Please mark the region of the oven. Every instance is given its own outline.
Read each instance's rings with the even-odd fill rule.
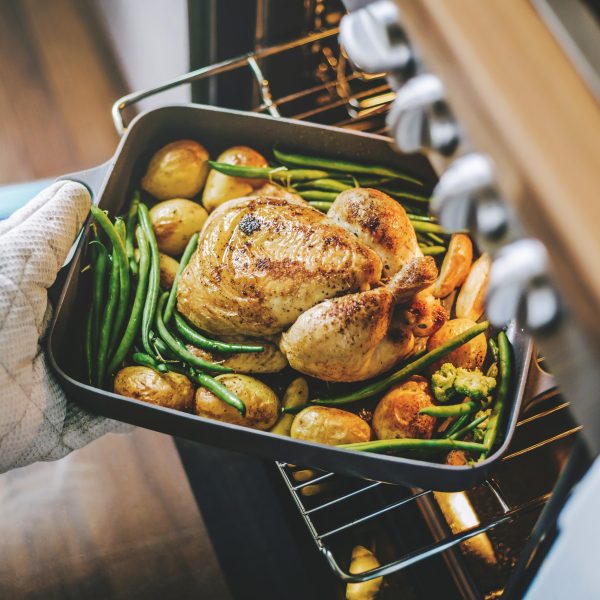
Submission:
[[[591,462],[590,452],[580,433],[582,409],[572,412],[569,400],[561,395],[540,349],[529,373],[525,399],[512,445],[490,477],[475,488],[452,493],[415,489],[352,478],[299,466],[260,460],[183,441],[176,444],[234,598],[345,598],[345,584],[383,575],[385,579],[378,598],[521,598],[556,536],[556,516]],[[191,66],[194,72],[152,91],[130,94],[114,106],[115,123],[123,129],[125,117],[138,100],[177,85],[191,82],[193,101],[387,135],[393,130],[398,145],[406,151],[429,147],[434,166],[441,176],[452,168],[458,144],[470,151],[475,141],[457,143],[463,134],[438,87],[429,80],[417,54],[401,55],[392,74],[359,68],[361,49],[353,49],[354,64],[339,44],[340,22],[346,11],[340,0],[288,0],[284,3],[266,0],[189,0]],[[357,543],[373,550],[382,564],[378,571],[362,576],[349,573],[351,550]],[[404,7],[411,26],[424,30],[428,10]],[[395,49],[408,47],[406,30],[390,22]],[[547,343],[548,327],[537,329],[543,347],[556,355],[556,344]],[[368,23],[356,19],[353,26],[366,35]],[[450,194],[439,209],[452,215],[446,206],[456,199]],[[370,2],[348,2],[359,10]],[[377,2],[380,8],[390,9],[392,2]]]

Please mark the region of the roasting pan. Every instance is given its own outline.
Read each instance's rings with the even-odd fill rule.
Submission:
[[[416,459],[352,451],[294,439],[208,419],[149,404],[92,387],[84,383],[82,357],[83,322],[89,299],[89,282],[82,268],[85,264],[86,242],[90,220],[88,219],[63,277],[47,342],[49,360],[69,399],[93,413],[194,441],[277,460],[373,480],[444,491],[464,490],[486,479],[492,467],[507,449],[515,427],[524,392],[532,349],[530,339],[513,324],[508,331],[514,352],[514,373],[512,398],[502,428],[502,444],[491,456],[474,466],[455,467]],[[268,155],[275,144],[297,152],[394,165],[434,185],[437,178],[426,158],[420,155],[399,155],[391,147],[386,137],[256,114],[190,104],[168,106],[142,113],[133,120],[111,159],[98,167],[65,177],[83,182],[91,191],[94,202],[113,216],[122,211],[152,154],[162,145],[180,138],[197,138],[215,156],[228,147],[242,144],[251,146]]]

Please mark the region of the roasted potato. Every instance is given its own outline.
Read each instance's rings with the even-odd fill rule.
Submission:
[[[371,437],[371,428],[366,422],[353,413],[332,407],[313,406],[303,409],[294,419],[291,429],[291,437],[293,438],[331,445],[336,445],[370,441]]]
[[[423,439],[431,439],[436,421],[435,417],[418,413],[421,409],[433,405],[433,399],[428,382],[424,377],[415,376],[407,381],[390,389],[379,402],[373,415],[372,426],[378,439],[416,438]]]
[[[283,408],[293,408],[301,406],[307,402],[309,398],[309,389],[307,381],[302,377],[298,377],[291,382],[284,393],[283,404]],[[284,413],[279,418],[277,422],[270,431],[280,435],[289,436],[294,418],[293,414]]]
[[[468,463],[467,457],[464,451],[460,450],[451,450],[447,455],[445,460],[446,464],[453,466],[466,466]]]
[[[194,394],[194,387],[188,378],[183,375],[171,372],[165,373],[159,373],[148,367],[142,366],[129,366],[120,370],[117,374],[114,381],[114,392],[118,394],[153,404],[182,411],[192,410]]]
[[[179,262],[173,258],[163,253],[159,253],[160,263],[160,287],[165,290],[170,290],[174,282],[179,266]],[[139,249],[135,248],[135,257],[136,261],[139,261]]]
[[[270,341],[263,339],[251,338],[243,336],[221,336],[220,340],[226,342],[237,343],[258,344],[263,346],[263,351],[254,353],[227,353],[210,352],[188,344],[188,348],[193,354],[205,360],[212,362],[218,362],[224,366],[228,367],[237,372],[249,374],[253,374],[276,373],[282,371],[288,364],[287,360],[276,344]]]
[[[379,577],[363,582],[346,584],[346,600],[374,600],[378,593],[384,577]],[[352,574],[358,574],[366,572],[376,568],[380,566],[378,559],[371,551],[360,545],[358,545],[353,548],[349,572]]]
[[[430,372],[432,373],[439,369],[443,363],[449,362],[458,367],[462,367],[469,369],[481,368],[485,359],[487,351],[487,341],[485,335],[482,333],[465,344],[454,350],[437,361],[430,367]],[[427,349],[429,352],[470,328],[477,324],[470,319],[462,318],[456,318],[448,321],[434,334],[428,339]]]
[[[442,305],[439,299],[433,296],[433,286],[430,286],[414,295],[410,305],[404,312],[406,321],[411,327],[414,337],[427,337],[431,335],[441,327],[448,319],[449,315],[446,309]]]
[[[473,246],[471,240],[468,235],[461,233],[457,233],[452,236],[440,270],[440,273],[433,289],[434,296],[438,298],[444,298],[465,281],[471,267],[473,255]]]
[[[248,179],[228,176],[215,170],[211,170],[207,179],[202,198],[203,205],[210,212],[228,200],[247,196],[264,184],[264,180]],[[235,165],[257,167],[267,167],[268,163],[262,155],[251,148],[244,146],[236,146],[226,150],[218,157],[217,161]]]
[[[261,430],[268,430],[273,426],[280,414],[280,403],[275,393],[267,385],[256,379],[246,375],[236,374],[225,374],[215,377],[219,382],[237,395],[244,403],[246,407],[246,413],[244,417],[233,407],[218,398],[205,388],[198,388],[195,399],[195,411],[197,415],[204,417]]]
[[[165,200],[171,198],[193,198],[203,189],[208,173],[208,153],[204,147],[196,141],[184,139],[167,144],[154,154],[141,181],[142,188],[151,195],[159,200]]]
[[[157,203],[150,211],[150,217],[157,242],[160,251],[171,256],[178,256],[182,254],[191,237],[197,232],[201,230],[208,216],[206,210],[197,203],[190,200],[178,198]]]
[[[470,319],[474,321],[478,320],[483,314],[485,307],[485,299],[489,278],[491,266],[491,261],[489,256],[484,253],[474,262],[461,288],[456,301],[455,311],[457,317]]]

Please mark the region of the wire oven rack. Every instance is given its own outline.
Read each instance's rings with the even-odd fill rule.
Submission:
[[[450,527],[439,508],[439,494],[432,490],[412,490],[379,482],[355,479],[278,463],[277,467],[317,547],[339,578],[346,582],[360,582],[401,571],[438,555],[450,560],[449,554],[475,538],[540,511],[549,498],[558,470],[550,488],[519,497],[507,493],[499,479],[494,476],[479,486],[492,500],[494,506],[481,520],[459,529]],[[126,130],[123,112],[140,100],[175,87],[241,69],[249,70],[256,82],[259,100],[254,110],[275,116],[309,120],[381,134],[385,133],[385,116],[394,96],[383,75],[368,75],[354,71],[337,45],[338,28],[333,28],[198,69],[155,88],[129,94],[114,104],[112,113],[116,129],[121,133]],[[551,379],[539,367],[534,374],[535,381],[528,393],[529,397],[509,452],[502,460],[500,470],[529,456],[551,451],[554,445],[573,441],[580,427],[567,417],[569,404],[560,397]],[[435,533],[432,540],[392,555],[375,569],[359,574],[350,574],[348,553],[339,551],[338,541],[377,523],[417,508]],[[282,58],[292,52],[303,52],[317,58],[313,85],[305,85],[298,89],[280,91],[276,81],[269,81],[263,72],[265,61]],[[470,597],[477,597],[471,586]]]

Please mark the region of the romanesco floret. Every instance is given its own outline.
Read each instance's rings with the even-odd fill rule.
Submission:
[[[445,363],[432,375],[431,382],[432,388],[435,399],[441,403],[445,403],[449,402],[458,396],[467,396],[477,401],[486,402],[487,398],[495,388],[496,384],[496,379],[485,375],[478,369],[470,370],[460,367],[456,367],[451,363]]]
[[[483,416],[487,416],[488,418],[484,420],[475,427],[472,432],[473,437],[473,441],[479,443],[483,443],[488,423],[489,417],[491,413],[491,408],[486,409],[478,411],[475,416],[474,421]]]
[[[453,386],[457,394],[468,396],[472,399],[477,401],[484,402],[489,394],[495,389],[496,381],[494,378],[486,376],[478,369],[470,371],[462,368],[458,368]]]
[[[456,376],[456,367],[451,363],[445,363],[432,375],[431,382],[434,396],[437,401],[441,403],[445,403],[450,401],[455,397],[456,393],[453,386]]]

